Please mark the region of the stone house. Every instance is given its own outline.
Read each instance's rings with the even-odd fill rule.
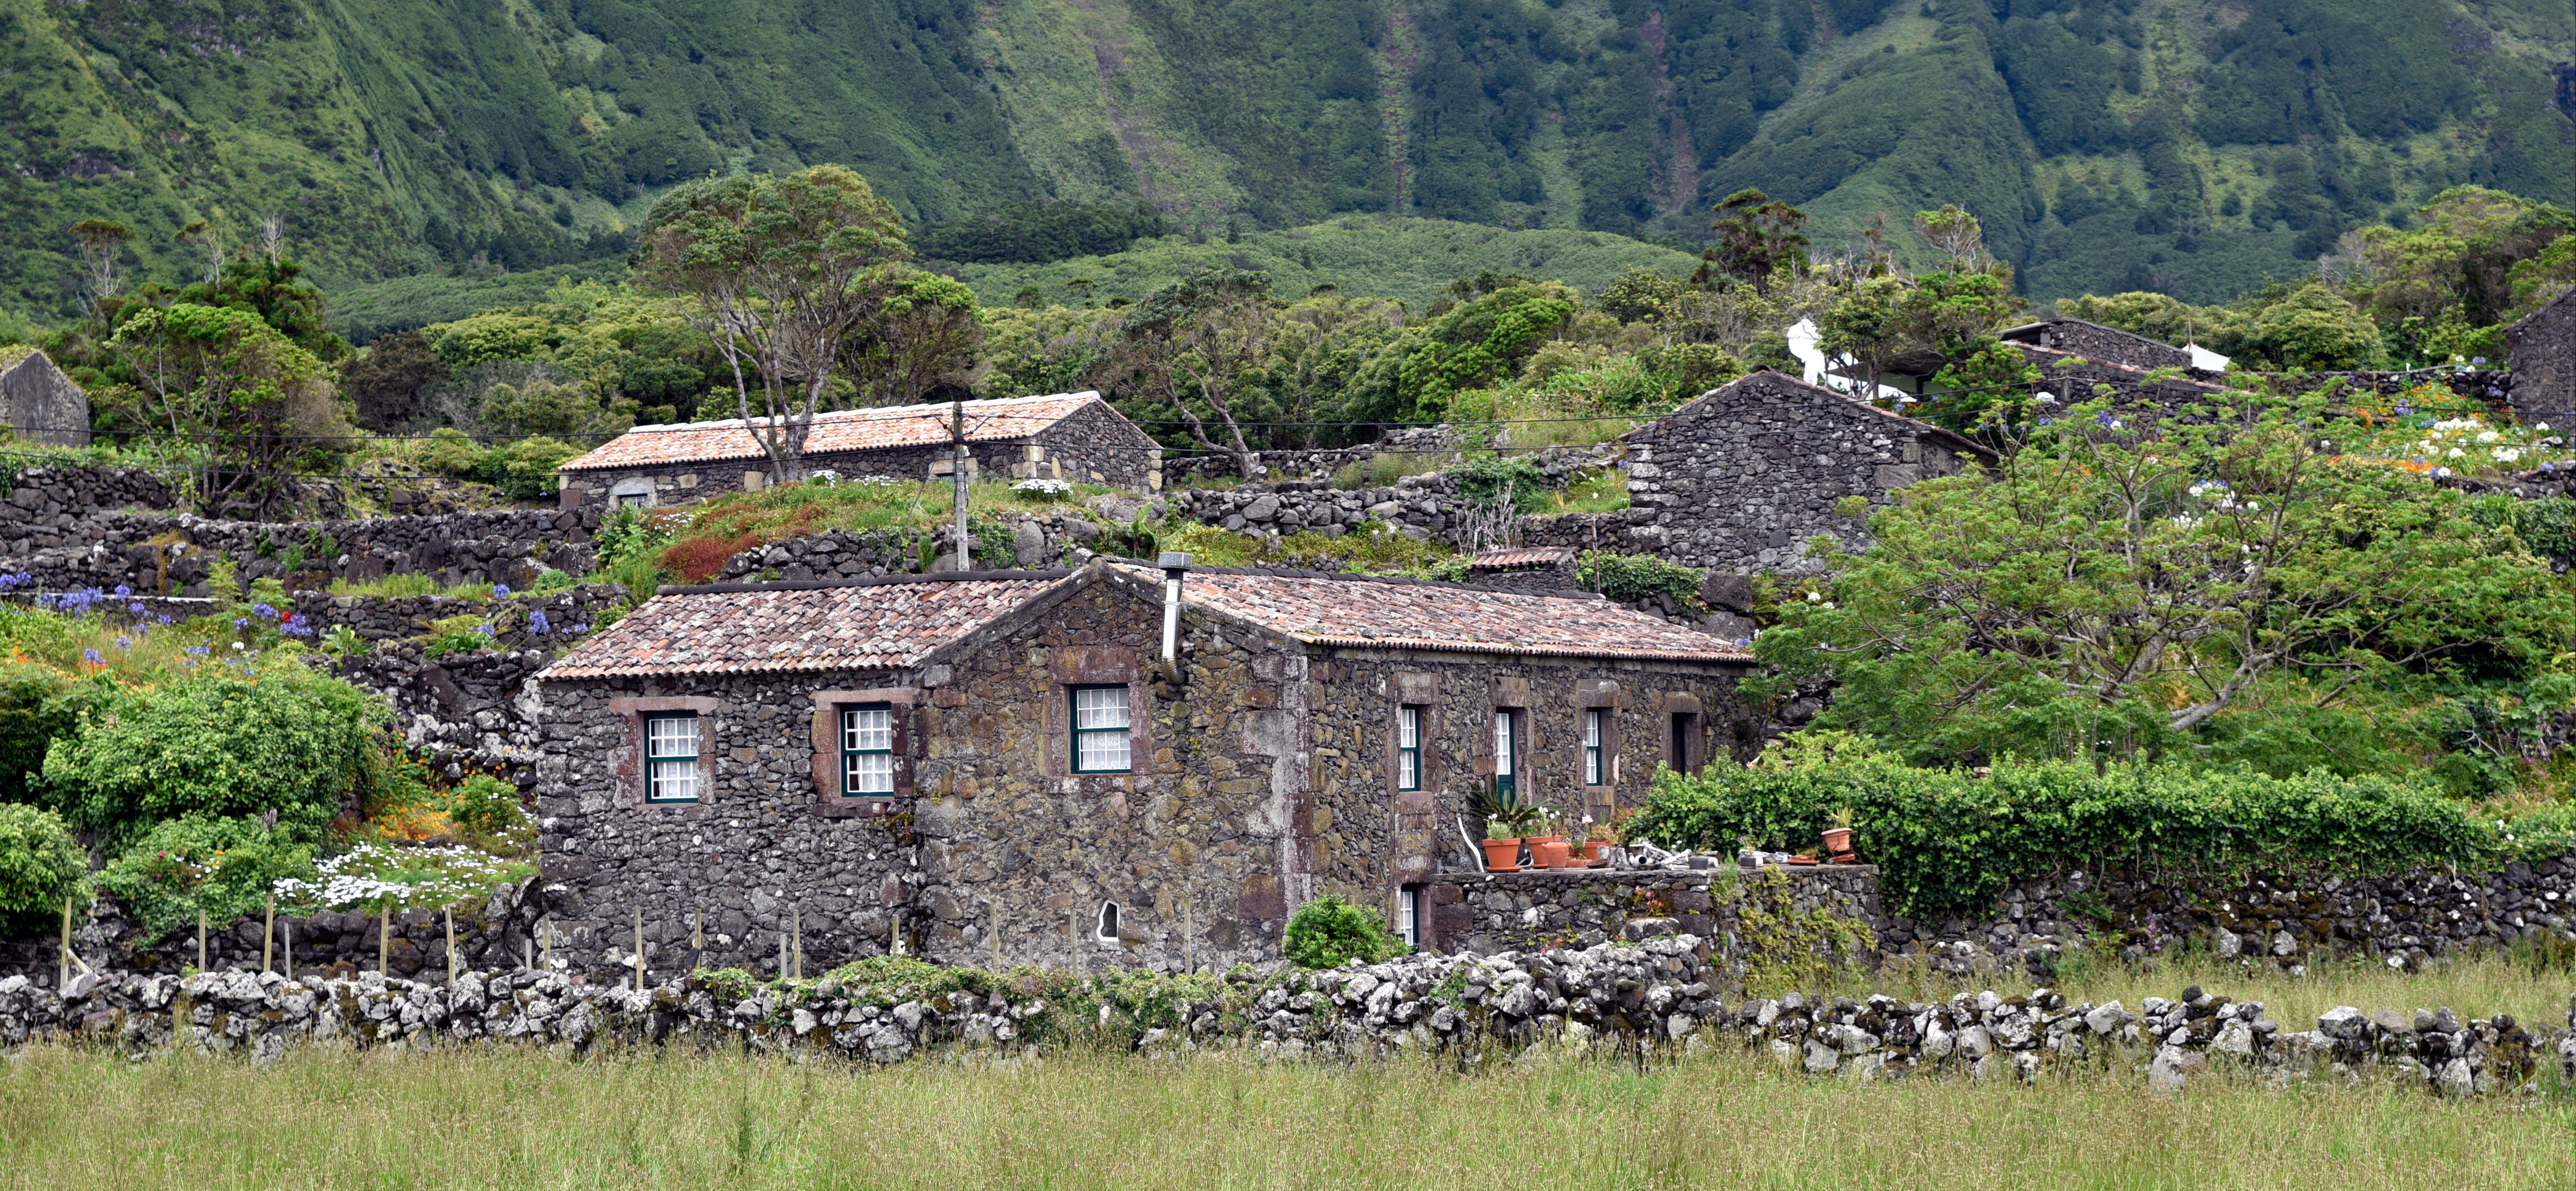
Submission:
[[[956,962],[1175,968],[1275,959],[1292,908],[1327,890],[1377,906],[1424,947],[1444,946],[1423,893],[1439,872],[1480,872],[1468,802],[1475,782],[1508,779],[1578,823],[1640,804],[1658,763],[1694,767],[1750,732],[1733,700],[1749,657],[1700,633],[1588,596],[1542,596],[1421,582],[1214,569],[1187,573],[1170,664],[1163,661],[1164,575],[1098,561],[1077,572],[965,572],[862,580],[669,588],[538,675],[545,726],[536,787],[547,902],[577,967],[606,973],[630,954],[639,915],[650,969],[731,964],[775,972],[782,934],[800,938],[806,972],[891,949]]]
[[[2576,423],[2576,287],[2508,327],[2505,332],[2511,373],[2511,402],[2515,415],[2525,423],[2547,423],[2562,430]]]
[[[2222,374],[2230,362],[2227,357],[2196,346],[2177,347],[2150,338],[2079,319],[2054,317],[1997,332],[1997,339],[2026,348],[2038,348],[2142,372],[2173,367],[2210,375]]]
[[[1631,547],[1685,565],[1739,573],[1816,570],[1807,540],[1828,533],[1855,550],[1866,544],[1861,521],[1842,514],[1837,503],[1854,495],[1879,505],[1896,490],[1921,480],[1954,474],[1970,461],[1991,465],[1997,458],[1990,449],[1964,436],[1766,369],[1721,387],[1626,435],[1630,499],[1627,533]]]
[[[86,393],[39,350],[0,347],[0,412],[5,412],[9,429],[19,440],[60,446],[85,447],[91,442],[90,408]]]
[[[1047,478],[1096,483],[1141,493],[1160,489],[1160,447],[1095,392],[964,402],[969,477]],[[563,507],[621,504],[655,507],[763,488],[769,477],[768,453],[742,419],[639,427],[559,466]],[[803,459],[808,470],[831,470],[848,479],[879,477],[925,480],[946,478],[955,464],[951,403],[819,413],[813,420]]]

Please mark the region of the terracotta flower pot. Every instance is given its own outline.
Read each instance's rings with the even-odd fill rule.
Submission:
[[[1607,852],[1614,845],[1605,841],[1587,841],[1584,846],[1586,859],[1589,864],[1600,865],[1605,861]]]
[[[1851,828],[1827,828],[1822,831],[1822,839],[1828,854],[1837,856],[1850,853]]]
[[[1505,839],[1487,839],[1482,842],[1489,871],[1504,872],[1519,871],[1518,857],[1522,841],[1517,838]]]
[[[1560,869],[1570,867],[1570,845],[1562,840],[1547,840],[1533,845],[1532,851],[1534,866],[1540,868]]]

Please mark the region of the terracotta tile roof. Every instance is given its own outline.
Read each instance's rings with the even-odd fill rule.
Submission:
[[[1707,661],[1750,661],[1750,655],[1716,638],[1607,601],[1496,592],[1448,585],[1203,571],[1189,575],[1184,598],[1193,605],[1243,620],[1310,644],[1346,647],[1382,647],[1521,655]],[[1159,582],[1160,573],[1141,568],[1123,568],[1144,581]]]
[[[637,427],[591,451],[559,465],[560,471],[581,471],[766,457],[759,441],[740,418],[718,421]],[[882,448],[935,445],[951,442],[951,404],[939,403],[817,414],[804,450],[809,455]],[[1004,441],[1028,437],[1101,399],[1096,391],[965,402],[969,442]]]
[[[1061,576],[1022,577],[688,592],[656,596],[545,669],[541,680],[710,673],[784,672],[904,667],[1069,580]]]
[[[1558,547],[1487,550],[1474,556],[1468,562],[1469,570],[1502,570],[1558,566],[1573,560],[1576,553],[1572,548]]]

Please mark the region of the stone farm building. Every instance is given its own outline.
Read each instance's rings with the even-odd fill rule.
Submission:
[[[1881,504],[1896,490],[1921,480],[1954,474],[1968,461],[1994,463],[1993,451],[1956,433],[1766,369],[1710,392],[1628,435],[1630,509],[1627,533],[1635,547],[1684,565],[1740,573],[1770,570],[1796,572],[1819,568],[1806,543],[1816,534],[1831,534],[1853,550],[1866,545],[1862,523],[1837,511],[1837,502],[1856,495]]]
[[[1073,572],[958,572],[843,582],[670,588],[539,675],[548,722],[537,788],[547,895],[576,968],[613,972],[642,914],[650,968],[684,967],[693,922],[703,926],[704,963],[774,971],[781,933],[800,924],[807,973],[896,946],[935,960],[1072,967],[1218,965],[1277,958],[1286,916],[1305,899],[1330,890],[1378,907],[1426,948],[1464,938],[1470,907],[1426,904],[1435,874],[1480,871],[1466,838],[1472,784],[1500,773],[1578,822],[1642,802],[1658,761],[1692,767],[1741,741],[1733,690],[1750,659],[1710,637],[1587,595],[1509,593],[1458,585],[1212,568],[1187,574],[1174,666],[1162,662],[1163,574],[1105,560]]]
[[[2546,422],[2563,430],[2576,422],[2576,287],[2509,326],[2505,333],[2512,372],[2512,403],[2517,416],[2527,423]]]
[[[1097,483],[1141,493],[1160,487],[1160,450],[1154,441],[1093,392],[964,402],[970,477],[990,473],[1015,479],[1048,478]],[[681,503],[766,486],[770,461],[759,440],[740,418],[713,422],[640,426],[560,466],[562,503],[567,507],[628,503],[649,507]],[[847,478],[889,477],[924,480],[948,476],[953,465],[952,404],[936,403],[823,413],[814,418],[803,458],[808,470],[831,470]]]
[[[0,347],[0,415],[5,415],[9,429],[18,440],[56,446],[85,447],[91,442],[90,407],[87,395],[40,350]]]

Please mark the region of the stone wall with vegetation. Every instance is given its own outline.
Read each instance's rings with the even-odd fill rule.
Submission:
[[[390,575],[425,574],[444,584],[473,583],[530,584],[541,566],[578,575],[592,569],[591,535],[598,527],[598,510],[512,510],[290,523],[227,522],[182,516],[100,513],[10,541],[0,527],[0,570],[28,572],[37,586],[54,591],[125,586],[136,592],[206,596],[217,563],[231,561],[242,583],[274,576],[294,588],[323,588],[336,578],[363,583]]]
[[[121,972],[78,976],[62,989],[18,975],[0,979],[0,1048],[56,1041],[100,1046],[137,1058],[178,1049],[272,1061],[292,1047],[321,1043],[393,1051],[515,1041],[581,1053],[606,1045],[659,1045],[884,1064],[954,1054],[1037,1055],[1073,1044],[1162,1055],[1241,1050],[1269,1058],[1342,1060],[1425,1051],[1473,1056],[1544,1044],[1667,1053],[1746,1049],[1815,1076],[2013,1079],[2036,1085],[2045,1073],[2139,1063],[2156,1091],[2177,1091],[2196,1073],[2242,1072],[2289,1082],[2387,1072],[2442,1096],[2533,1095],[2548,1063],[2576,1077],[2576,998],[2566,1023],[2532,1028],[2509,1017],[2462,1020],[2448,1009],[2370,1012],[2337,1006],[2300,1031],[2268,1017],[2263,1006],[2188,987],[2178,999],[2146,998],[2140,1005],[2073,1003],[2046,989],[2011,998],[1987,991],[1929,1003],[1788,994],[1733,1003],[1700,938],[1682,935],[1575,950],[1483,956],[1411,956],[1332,969],[1092,979],[1025,969],[1007,975],[881,959],[805,980],[761,983],[738,971],[701,971],[635,988],[529,969],[468,971],[454,979],[385,979],[373,971],[324,979],[230,970],[182,977]]]

